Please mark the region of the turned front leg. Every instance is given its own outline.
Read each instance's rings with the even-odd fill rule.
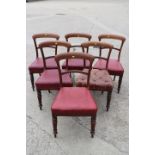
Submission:
[[[96,115],[92,116],[91,117],[91,137],[93,138],[95,133],[96,119]]]

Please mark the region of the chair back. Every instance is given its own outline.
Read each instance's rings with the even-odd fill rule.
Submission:
[[[34,43],[36,54],[36,58],[38,58],[39,54],[38,55],[39,45],[38,47],[39,43],[36,41],[40,38],[45,39],[43,38],[50,39],[54,40],[52,39],[59,40],[60,36],[58,34],[48,33],[40,33],[38,34],[34,34],[32,37]],[[54,46],[53,48],[55,48]]]
[[[99,41],[102,41],[107,42],[105,41],[106,39],[120,41],[120,43],[119,47],[115,47],[113,44],[113,49],[119,52],[118,55],[118,60],[120,60],[120,59],[122,48],[126,39],[125,37],[119,35],[111,34],[102,34],[98,36]]]
[[[58,66],[60,81],[61,87],[62,85],[62,77],[64,74],[73,73],[78,73],[87,75],[87,87],[89,88],[90,73],[92,68],[92,65],[94,60],[94,56],[93,56],[89,54],[83,53],[74,52],[71,52],[67,53],[63,53],[55,56],[55,59]],[[89,66],[87,70],[72,70],[74,69],[66,70],[62,70],[61,68],[60,61],[64,60],[67,61],[69,59],[80,59],[84,60],[89,61]]]
[[[55,55],[59,54],[57,52],[58,47],[65,47],[66,48],[66,52],[69,52],[71,45],[72,44],[62,41],[46,41],[48,42],[43,42],[39,44],[39,47],[41,51],[41,53],[43,60],[44,65],[44,69],[49,69],[47,67],[46,60],[52,57],[56,57],[54,56],[50,56],[46,57],[45,54],[45,53],[44,49],[47,48],[51,48],[55,47],[56,48],[55,53]]]
[[[78,39],[82,38],[80,39],[86,39],[86,41],[90,41],[92,37],[90,34],[82,33],[68,33],[70,34],[66,34],[65,37],[65,38],[67,42],[72,40],[76,38],[80,38]],[[75,44],[77,45],[73,44],[72,47],[72,48],[79,47],[81,47],[81,43],[79,44]]]
[[[99,48],[99,52],[98,56],[93,56],[98,59],[102,59],[106,60],[106,67],[107,69],[109,59],[110,57],[113,46],[111,44],[100,42],[93,41],[89,41],[89,42],[82,43],[81,46],[83,50],[84,53],[86,48],[86,53],[89,53],[89,47],[95,47]],[[105,49],[109,50],[108,51],[106,58],[105,56],[101,56],[103,55],[103,50]]]

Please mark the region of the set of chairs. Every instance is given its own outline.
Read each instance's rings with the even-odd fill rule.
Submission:
[[[119,93],[121,86],[123,76],[124,72],[124,69],[120,61],[120,58],[123,45],[125,41],[125,37],[111,34],[102,34],[98,36],[99,41],[91,41],[92,36],[90,34],[78,33],[74,33],[66,34],[65,37],[66,41],[59,41],[60,36],[56,34],[46,33],[41,34],[36,34],[32,36],[34,42],[36,53],[36,58],[34,62],[29,66],[29,70],[31,82],[33,90],[36,88],[39,106],[42,111],[42,91],[45,90],[49,91],[54,90],[59,90],[57,95],[52,103],[51,109],[53,122],[53,130],[55,138],[57,134],[57,116],[91,116],[91,136],[93,137],[95,133],[95,129],[97,108],[95,101],[89,90],[95,90],[103,92],[107,91],[107,101],[106,110],[108,111],[110,106],[110,102],[113,89],[113,82],[111,76],[112,74],[114,77],[114,81],[116,76],[119,76],[118,85],[118,93]],[[113,40],[118,40],[120,44],[119,48],[111,44],[105,42],[104,39]],[[79,44],[70,44],[71,40],[75,38],[81,38],[87,40]],[[98,48],[98,56],[90,54],[90,48],[94,47]],[[118,59],[111,59],[111,54],[114,50],[118,52]],[[54,50],[53,54],[49,56],[46,56],[46,47]],[[39,43],[36,41],[40,38],[48,39],[47,40]],[[38,74],[40,75],[34,83],[34,74]],[[65,51],[61,52],[58,47],[64,47]],[[73,48],[78,48],[78,51],[74,52]],[[103,53],[106,52],[106,55]],[[41,53],[41,56],[38,55]]]

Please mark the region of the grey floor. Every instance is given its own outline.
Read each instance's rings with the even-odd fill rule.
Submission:
[[[53,136],[51,120],[51,114],[50,109],[52,101],[57,92],[53,91],[50,95],[47,91],[43,92],[43,111],[39,110],[36,93],[32,91],[28,71],[26,75],[27,91],[27,155],[80,155],[127,155],[129,147],[128,140],[129,142],[128,127],[128,113],[129,109],[128,96],[129,98],[128,90],[129,86],[128,79],[129,74],[128,71],[128,54],[129,50],[128,45],[128,13],[129,13],[127,0],[109,0],[111,1],[103,0],[104,1],[99,0],[95,1],[91,0],[79,1],[52,0],[46,1],[42,1],[30,2],[26,4],[27,14],[27,36],[26,40],[27,58],[27,66],[34,60],[35,56],[34,48],[31,36],[35,33],[46,32],[51,32],[61,34],[61,40],[64,40],[63,35],[70,32],[83,32],[93,34],[93,40],[96,40],[98,35],[101,33],[113,33],[120,34],[126,37],[127,39],[125,43],[121,57],[121,61],[125,69],[125,73],[123,78],[122,87],[119,95],[117,92],[117,78],[114,84],[114,88],[109,112],[105,112],[106,100],[106,93],[102,96],[100,92],[92,92],[93,95],[97,103],[98,109],[96,131],[95,137],[92,139],[89,132],[90,126],[90,118],[76,117],[60,117],[58,120],[58,138],[55,139]],[[36,74],[35,79],[38,77]]]

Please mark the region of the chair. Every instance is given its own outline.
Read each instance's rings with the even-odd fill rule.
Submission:
[[[79,59],[71,59],[67,62],[69,63],[67,65],[65,61],[62,67],[64,69],[71,69],[82,70],[84,68],[89,68],[89,61],[86,61],[85,67],[84,64],[83,60]],[[67,35],[66,33],[65,38],[67,42],[72,41],[77,38],[81,41],[80,39],[87,41],[90,41],[92,37],[90,34],[80,33],[70,33],[68,34]],[[72,44],[71,48],[81,48],[81,43],[77,44]]]
[[[50,33],[42,33],[40,34],[35,34],[32,36],[34,43],[36,54],[36,59],[30,64],[28,68],[29,70],[30,78],[33,91],[34,91],[35,88],[34,83],[34,76],[33,74],[37,73],[39,74],[43,72],[43,60],[40,56],[39,58],[39,49],[38,44],[40,44],[36,41],[39,39],[48,39],[52,40],[54,39],[59,40],[59,35]],[[54,59],[52,58],[47,61],[47,66],[51,68],[57,68],[57,66]],[[54,46],[53,48],[55,48]]]
[[[57,117],[60,116],[86,116],[91,117],[91,136],[93,137],[95,133],[96,116],[97,110],[97,106],[88,88],[89,88],[89,82],[90,72],[94,58],[93,56],[87,54],[81,53],[69,52],[71,53],[57,55],[55,58],[58,65],[60,81],[61,85],[62,86],[62,78],[64,74],[73,73],[77,73],[86,74],[87,76],[87,89],[86,87],[61,87],[61,88],[58,93],[53,102],[51,108],[53,124],[53,129],[54,135],[56,138],[57,132]],[[80,59],[84,59],[89,61],[90,63],[89,69],[85,72],[78,70],[69,70],[63,73],[60,67],[60,61],[64,59],[76,59],[76,58]]]
[[[41,91],[44,90],[56,90],[60,89],[60,85],[59,74],[58,69],[50,69],[47,65],[47,60],[50,60],[52,56],[45,57],[45,53],[44,49],[47,48],[52,48],[54,46],[60,47],[64,47],[68,50],[65,51],[68,52],[70,48],[71,45],[69,43],[61,41],[50,41],[48,42],[43,42],[39,44],[39,49],[40,47],[41,53],[43,58],[44,70],[40,77],[36,80],[35,84],[36,86],[37,94],[40,110],[42,110],[42,98]],[[63,79],[62,85],[65,86],[72,87],[73,85],[70,74],[66,74],[62,77]],[[58,68],[57,64],[56,65]],[[57,52],[56,53],[57,55]]]
[[[117,59],[111,59],[111,58],[109,59],[108,68],[107,68],[109,73],[111,74],[109,75],[114,75],[114,81],[116,76],[119,76],[118,87],[117,89],[119,94],[121,86],[121,85],[124,72],[124,69],[120,61],[120,59],[122,48],[126,39],[124,38],[126,37],[110,34],[102,34],[98,36],[99,41],[103,41],[106,42],[104,41],[105,39],[119,41],[120,45],[119,47],[114,47],[113,45],[113,50],[117,51],[118,52],[118,56]],[[101,59],[99,59],[94,66],[94,68],[99,69],[105,69],[106,65],[106,61]]]
[[[89,85],[89,89],[91,90],[95,90],[100,91],[103,93],[105,90],[107,93],[107,102],[106,109],[108,112],[110,105],[111,98],[113,87],[113,83],[111,77],[106,69],[106,67],[104,70],[94,69],[91,70]],[[87,43],[82,43],[81,45],[84,51],[86,48],[88,53],[89,51],[89,47],[96,47],[102,50],[99,50],[99,56],[95,56],[95,58],[99,58],[106,61],[108,65],[108,62],[111,52],[113,46],[109,44],[98,42],[85,42]],[[86,81],[87,77],[84,75],[79,75],[76,80],[76,84],[78,87],[82,87],[86,86],[87,80]],[[107,57],[102,56],[103,52],[103,49],[107,49]]]

